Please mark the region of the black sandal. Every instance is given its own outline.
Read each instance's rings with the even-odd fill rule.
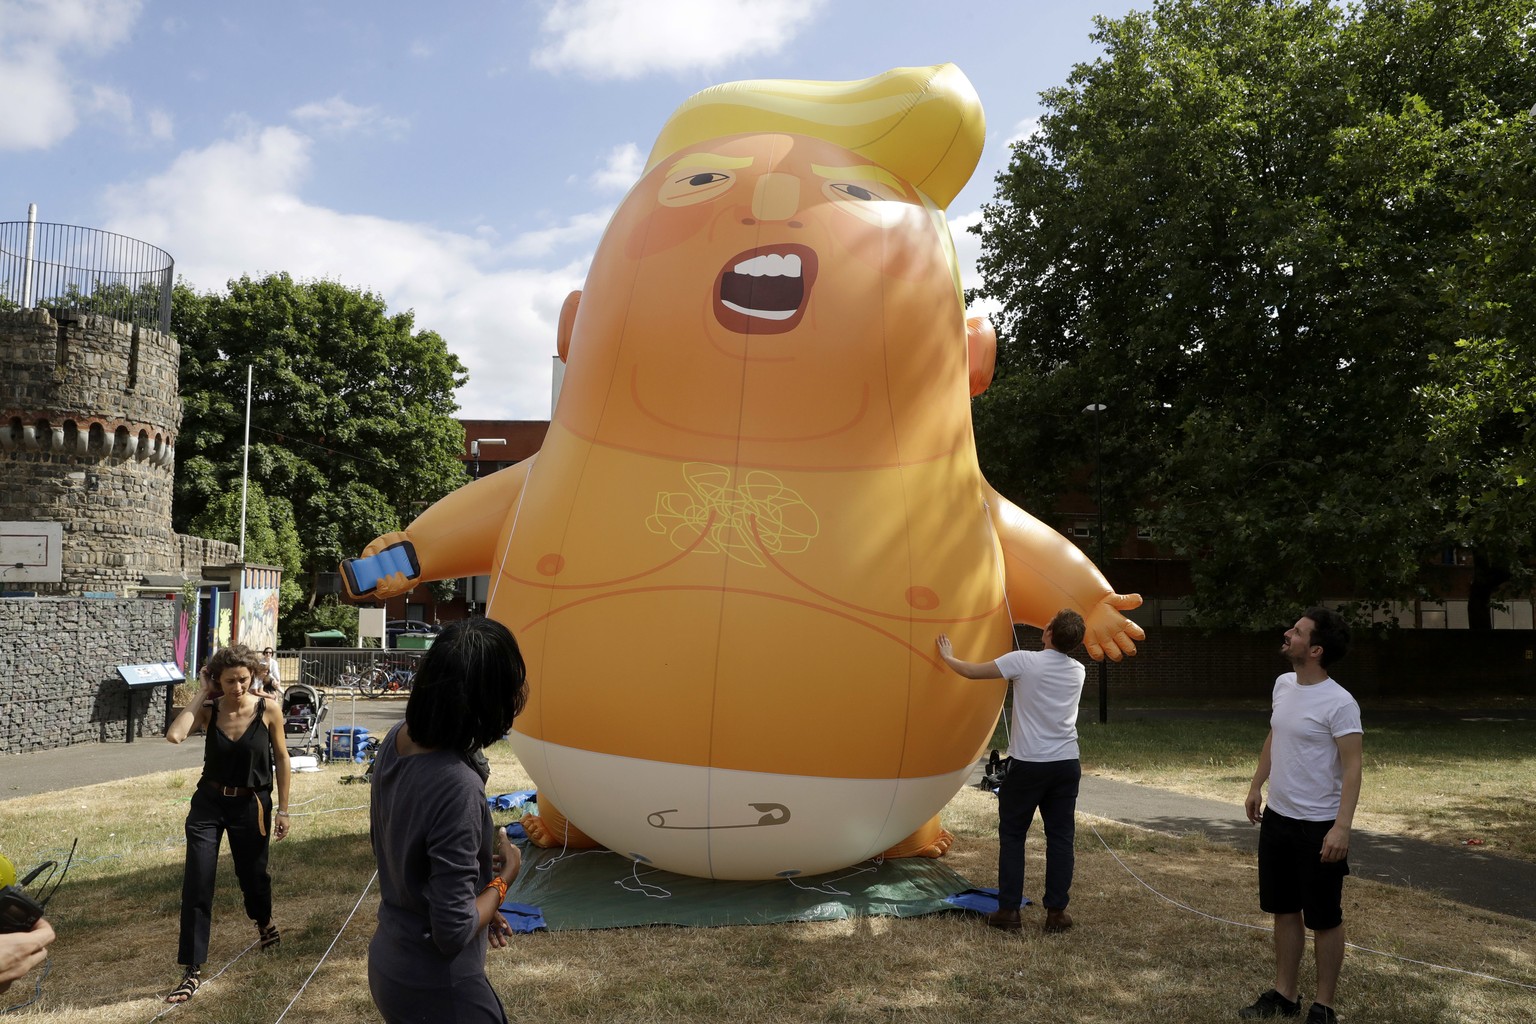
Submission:
[[[190,1000],[200,986],[200,968],[188,968],[178,986],[168,994],[165,1001],[171,1004],[182,1004]]]
[[[265,951],[277,946],[280,942],[280,933],[278,928],[269,922],[266,926],[258,925],[259,945],[260,950]]]

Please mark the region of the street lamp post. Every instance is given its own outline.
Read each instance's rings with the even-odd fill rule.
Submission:
[[[470,452],[472,460],[472,480],[477,480],[479,476],[480,458],[480,445],[485,444],[493,444],[504,445],[508,442],[503,438],[476,438],[471,441]]]
[[[1084,408],[1083,412],[1093,414],[1095,430],[1095,471],[1097,522],[1097,562],[1101,572],[1107,572],[1102,481],[1102,457],[1100,417],[1106,406],[1101,403],[1092,403]],[[1098,665],[1099,723],[1107,723],[1108,714],[1107,695],[1107,655],[1102,655]]]

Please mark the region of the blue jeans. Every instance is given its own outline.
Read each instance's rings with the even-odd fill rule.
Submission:
[[[1075,805],[1081,777],[1081,767],[1079,759],[1050,762],[1013,761],[999,791],[999,863],[998,870],[999,908],[1016,909],[1022,904],[1025,860],[1025,840],[1038,807],[1044,827],[1046,839],[1045,889],[1042,904],[1048,909],[1063,909],[1067,907],[1074,868]]]

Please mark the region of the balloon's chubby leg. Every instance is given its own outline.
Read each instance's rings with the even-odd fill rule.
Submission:
[[[521,821],[531,843],[542,848],[588,849],[599,848],[600,844],[573,825],[553,803],[541,795],[537,801],[539,813],[535,815],[525,815]]]
[[[902,841],[884,852],[881,856],[886,859],[922,857],[927,858],[938,858],[945,855],[953,843],[954,836],[941,826],[939,816],[936,815]]]
[[[419,583],[441,579],[490,574],[504,523],[519,497],[536,456],[456,490],[434,504],[404,530],[382,535],[368,544],[359,558],[342,561],[341,573],[348,595],[354,600],[382,600],[408,592]]]
[[[1014,620],[1043,628],[1060,609],[1071,608],[1082,614],[1086,625],[1084,644],[1092,659],[1117,661],[1136,653],[1135,641],[1145,639],[1144,631],[1122,613],[1140,607],[1142,600],[1139,594],[1122,595],[1114,592],[1101,572],[1074,544],[987,486],[985,495],[1004,556],[1007,596]]]

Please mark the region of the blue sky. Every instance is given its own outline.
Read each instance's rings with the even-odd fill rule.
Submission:
[[[899,66],[955,62],[975,84],[987,114],[987,144],[975,177],[948,209],[967,266],[976,246],[962,228],[977,221],[1014,139],[1028,133],[1040,112],[1039,91],[1064,83],[1072,66],[1099,55],[1089,39],[1095,13],[1117,18],[1141,3],[1022,0],[714,0],[710,4],[662,0],[464,0],[438,5],[385,0],[241,3],[139,0],[0,0],[0,220],[24,220],[29,201],[39,204],[38,219],[117,231],[167,250],[185,282],[200,290],[218,290],[230,277],[279,271],[370,289],[442,336],[472,374],[458,396],[465,418],[542,418],[548,416],[555,326],[564,295],[581,285],[594,246],[667,115],[686,97],[713,84],[747,78],[856,79]]]

